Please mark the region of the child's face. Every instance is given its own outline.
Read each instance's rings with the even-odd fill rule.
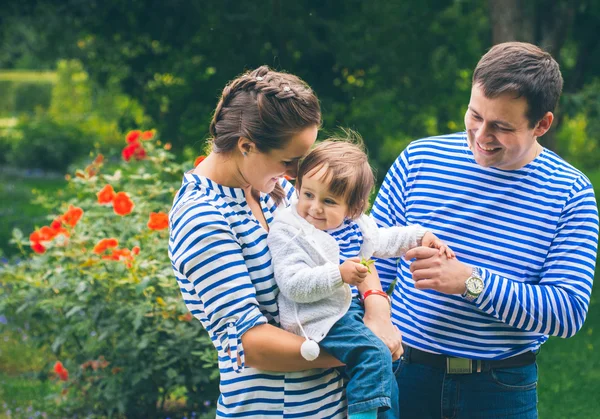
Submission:
[[[326,173],[326,168],[323,167],[318,170],[307,173],[303,178],[301,188],[299,192],[299,201],[297,207],[298,214],[315,227],[321,230],[327,230],[335,228],[341,225],[347,213],[348,207],[344,198],[330,193]]]

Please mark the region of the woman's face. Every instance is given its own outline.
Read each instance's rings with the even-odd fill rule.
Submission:
[[[271,193],[279,179],[286,175],[295,179],[297,172],[299,160],[306,155],[316,140],[319,128],[316,125],[306,128],[293,136],[285,147],[281,149],[274,149],[264,153],[260,152],[255,149],[247,154],[243,159],[244,163],[245,180],[255,189],[264,193]]]

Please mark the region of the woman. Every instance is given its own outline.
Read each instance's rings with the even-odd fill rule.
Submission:
[[[310,88],[296,76],[272,71],[264,66],[240,76],[225,87],[211,123],[212,151],[194,171],[186,173],[170,213],[170,257],[184,300],[191,312],[206,328],[218,352],[221,394],[217,409],[217,417],[280,417],[291,415],[298,417],[341,418],[347,416],[343,380],[335,367],[341,364],[324,350],[316,360],[308,362],[299,354],[303,338],[280,329],[276,298],[278,293],[266,240],[268,229],[278,208],[287,205],[294,191],[292,185],[282,178],[286,175],[295,176],[299,159],[306,154],[315,141],[321,121],[319,101]],[[365,323],[388,344],[397,359],[401,353],[399,333],[390,323],[389,307],[368,304]],[[365,286],[373,282],[372,278],[364,282]]]

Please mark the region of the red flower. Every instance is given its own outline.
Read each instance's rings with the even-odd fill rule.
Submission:
[[[182,315],[179,315],[178,318],[181,321],[190,322],[193,318],[192,314],[189,312],[186,313]]]
[[[129,143],[135,143],[140,137],[142,133],[140,130],[131,130],[133,131],[129,131],[126,136],[126,142]]]
[[[171,150],[172,146],[172,144],[168,142],[166,144],[165,142],[164,149],[168,151]]]
[[[58,375],[59,379],[63,381],[67,381],[69,375],[68,371],[63,365],[60,361],[57,361],[54,366],[54,372]]]
[[[147,225],[149,229],[154,230],[160,230],[168,228],[168,214],[161,212],[155,213],[151,211]]]
[[[56,237],[58,231],[48,226],[44,226],[38,230],[39,238],[40,239],[35,241],[50,241]]]
[[[41,254],[45,253],[46,249],[40,242],[33,242],[31,245],[32,250],[37,253],[40,254]]]
[[[98,203],[101,204],[111,204],[115,196],[115,192],[113,188],[110,184],[107,184],[103,189],[98,192],[97,193]]]
[[[148,131],[144,131],[141,135],[141,139],[144,140],[150,140],[154,137],[154,133],[155,134],[153,130],[146,130]]]
[[[207,157],[200,155],[202,156],[198,156],[195,160],[194,163],[194,167],[196,167]]]
[[[138,246],[134,246],[132,249],[133,256],[134,255],[138,255],[140,252],[140,247]]]
[[[124,262],[128,268],[132,268],[132,263],[133,257],[132,253],[129,249],[125,248],[121,249],[115,248],[110,255],[106,255],[101,258],[108,260],[122,261]]]
[[[123,148],[122,152],[122,156],[125,161],[129,161],[132,157],[138,160],[143,160],[146,156],[146,152],[141,143],[136,141],[127,145],[127,146]]]
[[[96,245],[93,250],[94,253],[99,254],[103,253],[106,250],[110,248],[116,248],[118,245],[118,240],[113,238],[106,238],[108,239],[103,239],[99,241]]]
[[[83,211],[82,209],[78,207],[74,207],[73,205],[69,205],[69,209],[67,211],[62,217],[62,221],[72,227],[76,227],[75,226],[83,215]]]
[[[92,164],[97,165],[98,165],[102,164],[104,160],[104,156],[102,154],[98,154],[96,158],[94,160]]]
[[[130,199],[128,194],[124,192],[119,192],[114,196],[113,203],[113,209],[116,214],[123,216],[131,213],[134,207],[134,203]]]

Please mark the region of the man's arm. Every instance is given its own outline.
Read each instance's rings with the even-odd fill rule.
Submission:
[[[522,330],[565,338],[573,336],[582,326],[586,316],[592,287],[598,240],[598,214],[592,186],[588,183],[580,187],[576,186],[569,201],[564,209],[542,270],[540,281],[534,284],[513,280],[486,269],[481,269],[485,287],[481,295],[473,302],[479,309],[509,325]],[[406,259],[418,259],[410,265],[416,289],[433,289],[446,294],[462,294],[465,290],[465,281],[471,273],[471,268],[455,259],[447,259],[444,255],[440,256],[436,250],[421,247],[407,251]]]

